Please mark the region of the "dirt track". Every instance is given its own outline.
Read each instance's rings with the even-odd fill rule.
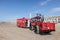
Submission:
[[[49,35],[44,35],[34,34],[34,32],[29,30],[29,29],[20,28],[16,27],[17,26],[13,23],[0,23],[0,40],[60,40],[60,27],[58,23],[56,26],[56,32],[52,32],[51,35],[47,34]]]

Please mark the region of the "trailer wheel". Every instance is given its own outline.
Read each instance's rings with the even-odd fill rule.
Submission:
[[[34,28],[34,32],[37,34],[41,33],[40,32],[39,26],[35,26]]]

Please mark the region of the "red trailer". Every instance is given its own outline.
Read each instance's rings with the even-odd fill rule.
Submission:
[[[17,19],[17,26],[19,27],[26,28],[27,24],[27,18],[23,17],[24,18]]]

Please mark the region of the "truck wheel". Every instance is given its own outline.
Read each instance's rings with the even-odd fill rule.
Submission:
[[[34,32],[37,34],[39,34],[40,33],[39,26],[35,26],[34,28]]]
[[[31,28],[32,32],[34,29],[33,25]]]
[[[32,32],[34,28],[33,27],[32,25],[31,27],[31,23],[29,28]]]
[[[51,32],[44,32],[48,34]]]
[[[33,31],[33,26],[32,27],[31,25],[30,30]]]
[[[48,32],[43,32],[48,34],[52,31],[46,31]]]

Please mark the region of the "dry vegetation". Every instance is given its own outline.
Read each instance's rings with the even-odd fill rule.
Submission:
[[[56,31],[55,32],[51,32],[51,34],[45,35],[34,34],[34,32],[29,30],[30,29],[18,28],[15,23],[5,22],[0,22],[0,40],[60,40],[60,24],[56,24]]]

